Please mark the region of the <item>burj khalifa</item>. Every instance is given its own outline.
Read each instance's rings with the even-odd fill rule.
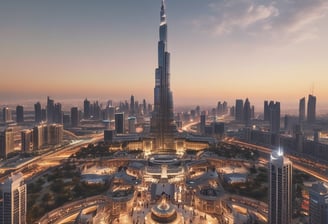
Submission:
[[[170,54],[167,50],[167,26],[165,10],[165,5],[164,0],[162,0],[160,15],[159,39],[158,46],[158,66],[155,72],[154,104],[154,109],[152,113],[151,124],[151,133],[154,138],[155,144],[153,144],[153,151],[160,153],[165,153],[170,151],[175,150],[175,146],[174,139],[176,132],[176,126],[174,121],[173,104],[173,99],[172,92],[170,89]]]

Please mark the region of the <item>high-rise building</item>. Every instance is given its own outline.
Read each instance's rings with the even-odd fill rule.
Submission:
[[[231,117],[235,117],[235,106],[232,106],[230,109],[229,113]]]
[[[174,120],[173,105],[173,95],[170,88],[170,55],[167,49],[167,26],[165,8],[164,0],[162,2],[160,13],[159,41],[158,44],[158,67],[156,68],[155,77],[154,100],[154,109],[152,113],[151,124],[151,132],[155,140],[155,144],[153,144],[155,150],[160,152],[164,152],[169,151],[175,148],[174,138],[177,131]]]
[[[225,115],[228,111],[228,105],[226,101],[224,101],[222,105],[223,105],[223,112]]]
[[[47,117],[47,122],[49,123],[53,123],[54,121],[54,112],[55,108],[54,104],[54,100],[50,99],[49,95],[47,98],[47,105],[46,109],[47,113],[46,111]]]
[[[78,127],[79,125],[80,120],[79,113],[79,109],[77,107],[73,107],[72,109],[71,107],[71,126],[74,127]]]
[[[7,158],[8,153],[14,151],[14,132],[13,128],[6,128],[4,131],[0,132],[0,157],[5,158]]]
[[[115,131],[113,130],[104,130],[104,142],[108,143],[112,143],[114,138]]]
[[[42,118],[42,110],[41,105],[38,101],[35,105],[34,103],[35,120],[36,123],[40,123],[43,119]]]
[[[8,123],[6,122],[11,122],[12,120],[12,113],[10,109],[11,108],[5,107],[3,109],[3,122]]]
[[[130,115],[135,115],[135,102],[134,97],[135,96],[131,95],[130,100]]]
[[[35,126],[33,129],[33,150],[38,150],[42,148],[43,146],[47,144],[48,140],[48,129],[46,124],[42,124]]]
[[[21,173],[14,174],[12,173],[10,177],[1,184],[2,194],[2,200],[0,204],[0,223],[9,224],[26,224],[27,202],[26,204],[27,198],[27,192],[26,185],[24,181],[23,174]]]
[[[219,115],[223,114],[223,105],[220,100],[217,104],[217,109],[216,107],[217,113],[217,115]]]
[[[115,113],[115,129],[117,134],[124,134],[125,130],[124,132],[125,127],[124,120],[124,113]]]
[[[142,109],[141,104],[140,106],[138,101],[135,101],[134,107],[133,111],[134,109],[134,114],[137,115],[141,114],[141,107]]]
[[[108,108],[109,118],[109,120],[112,121],[115,119],[115,107],[111,106]]]
[[[42,119],[40,120],[45,121],[47,120],[47,110],[48,109],[45,108],[41,109],[41,117]]]
[[[328,184],[326,183],[317,183],[312,185],[312,186],[309,190],[309,198],[310,196],[309,205],[309,224],[327,224],[328,222]]]
[[[62,143],[63,137],[63,125],[59,124],[51,124],[47,126],[48,132],[48,142],[46,142],[50,145],[58,145]]]
[[[101,117],[101,104],[100,106],[98,101],[96,101],[91,104],[90,105],[90,118],[94,119],[95,120],[99,120]]]
[[[265,121],[269,121],[270,120],[270,116],[269,107],[268,101],[264,101],[264,115],[263,120]]]
[[[128,127],[129,133],[136,133],[136,117],[128,117]]]
[[[276,102],[270,101],[269,106],[269,115],[270,127],[270,131],[275,134],[278,134],[280,130],[280,102]]]
[[[83,115],[84,119],[89,119],[90,117],[90,101],[86,98],[84,101],[84,109],[83,113],[84,111]]]
[[[147,108],[147,104],[145,99],[143,99],[143,115],[147,115],[148,113]]]
[[[248,97],[245,101],[243,109],[243,119],[246,127],[247,125],[247,128],[250,124],[251,116],[252,115],[250,103],[248,99]]]
[[[16,108],[16,122],[19,123],[23,123],[24,121],[24,107],[20,105],[19,104]]]
[[[42,147],[49,145],[59,145],[62,143],[63,139],[63,125],[59,124],[42,124],[35,126],[33,129],[33,150],[37,150],[42,149]]]
[[[284,157],[283,153],[280,149],[276,151],[273,151],[270,158],[269,169],[269,217],[268,215],[269,224],[290,224],[292,215],[292,163],[288,158]]]
[[[28,129],[26,130],[22,130],[21,133],[21,151],[24,152],[32,151],[33,149],[33,130]]]
[[[238,121],[243,121],[243,101],[242,99],[238,99],[236,100],[235,109],[235,120]]]
[[[60,103],[56,103],[54,106],[53,122],[59,124],[63,124],[63,118],[62,105]]]
[[[300,99],[299,104],[299,123],[303,122],[305,119],[305,97],[304,97]]]
[[[309,123],[317,121],[316,120],[316,97],[310,94],[308,97],[308,101],[307,114],[307,120]]]
[[[251,118],[254,119],[255,117],[255,107],[253,104],[251,107]]]
[[[207,113],[203,112],[202,113],[200,116],[200,132],[203,136],[205,133],[206,119],[206,114]]]
[[[304,138],[304,134],[302,128],[303,127],[299,124],[297,125],[295,125],[293,129],[294,136],[295,142],[295,146],[294,144],[295,149],[297,152],[301,152],[302,154],[303,150]]]
[[[47,105],[46,109],[47,119],[47,123],[52,124],[50,123],[55,123],[62,124],[63,122],[63,116],[62,107],[60,103],[54,103],[54,100],[50,99],[48,95],[47,100]]]

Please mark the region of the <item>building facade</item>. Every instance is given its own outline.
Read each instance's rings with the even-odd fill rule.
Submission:
[[[283,156],[283,152],[280,150],[276,151],[273,151],[270,158],[269,169],[269,212],[268,216],[269,224],[290,224],[292,220],[292,165],[291,161],[287,158]]]
[[[21,133],[21,151],[24,152],[32,151],[33,149],[33,130],[29,129],[25,130],[22,130]]]
[[[125,126],[124,117],[124,113],[115,113],[115,129],[117,134],[124,134],[125,132]]]
[[[269,119],[270,125],[270,132],[277,134],[279,133],[280,129],[280,115],[281,117],[280,108],[280,102],[278,102],[270,101],[269,105],[268,106]]]
[[[136,117],[132,116],[128,118],[128,127],[129,133],[136,133]]]
[[[5,130],[0,132],[0,157],[6,159],[9,153],[14,151],[14,132],[13,128],[6,128]]]
[[[237,99],[235,105],[235,120],[238,121],[243,121],[243,100],[241,99]]]
[[[72,109],[71,107],[71,126],[74,127],[78,127],[80,122],[79,109],[77,107],[73,107]]]
[[[151,132],[154,138],[155,143],[154,146],[154,150],[158,152],[163,152],[174,149],[175,147],[174,139],[176,131],[176,128],[174,120],[173,105],[173,95],[170,88],[170,54],[167,50],[167,26],[165,8],[164,0],[162,2],[160,13],[159,41],[158,44],[158,67],[156,68],[155,77],[154,100],[154,109],[152,113],[151,124]]]
[[[6,123],[11,122],[12,120],[12,112],[10,108],[6,107],[4,107],[3,110],[3,122]]]
[[[34,112],[35,116],[34,114],[35,118],[35,122],[37,123],[40,123],[42,120],[42,110],[41,105],[38,101],[35,105],[34,103],[34,110],[35,114]]]
[[[299,123],[303,122],[305,119],[305,109],[306,111],[305,107],[306,103],[305,105],[305,97],[304,97],[300,99],[299,104]]]
[[[316,121],[316,97],[310,94],[308,97],[308,101],[307,114],[307,120],[310,124],[311,123]]]
[[[2,197],[0,205],[0,223],[9,224],[25,224],[26,222],[27,202],[26,204],[27,196],[27,192],[26,185],[24,181],[23,174],[18,172],[17,174],[13,174],[1,185],[2,193]]]
[[[247,99],[245,101],[243,109],[243,119],[246,127],[250,126],[250,123],[252,115],[251,106],[249,101],[247,97]]]
[[[312,185],[312,186],[309,190],[309,194],[310,198],[309,203],[309,223],[312,224],[324,224],[328,223],[328,184],[326,183],[317,183]]]
[[[24,107],[20,105],[19,104],[16,108],[16,122],[19,123],[23,123],[24,121]]]

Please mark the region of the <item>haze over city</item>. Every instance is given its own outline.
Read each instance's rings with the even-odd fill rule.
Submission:
[[[327,67],[324,62],[328,53],[326,20],[328,5],[325,1],[285,0],[278,1],[244,0],[198,1],[194,0],[88,1],[44,1],[14,2],[0,3],[0,74],[2,78],[0,92],[0,223],[39,224],[71,223],[88,224],[185,224],[189,223],[228,224],[328,224],[328,120]]]
[[[264,99],[280,100],[284,108],[297,108],[299,99],[313,92],[317,99],[318,111],[328,109],[328,69],[327,65],[328,51],[328,37],[327,22],[328,2],[319,0],[309,1],[253,1],[249,0],[237,1],[207,1],[186,0],[170,1],[166,3],[171,9],[168,13],[169,41],[168,48],[172,54],[171,79],[175,105],[215,105],[218,100],[227,100],[231,106],[236,98],[248,98],[257,106],[262,108]],[[4,77],[0,85],[0,99],[3,105],[14,101],[44,99],[48,95],[58,99],[82,99],[86,97],[98,99],[126,99],[132,94],[141,99],[145,98],[152,103],[154,71],[156,62],[158,31],[158,2],[148,0],[127,0],[123,1],[1,1],[0,6],[0,48],[0,76]]]

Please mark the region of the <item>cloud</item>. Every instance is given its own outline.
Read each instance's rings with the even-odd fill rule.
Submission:
[[[328,1],[324,0],[281,0],[277,1],[259,0],[223,0],[221,1],[209,4],[209,16],[196,19],[193,23],[198,30],[209,32],[214,35],[218,36],[242,34],[247,34],[250,36],[262,36],[266,38],[280,38],[284,39],[301,41],[316,38],[318,30],[315,26],[317,21],[319,21],[326,17],[328,13]]]

